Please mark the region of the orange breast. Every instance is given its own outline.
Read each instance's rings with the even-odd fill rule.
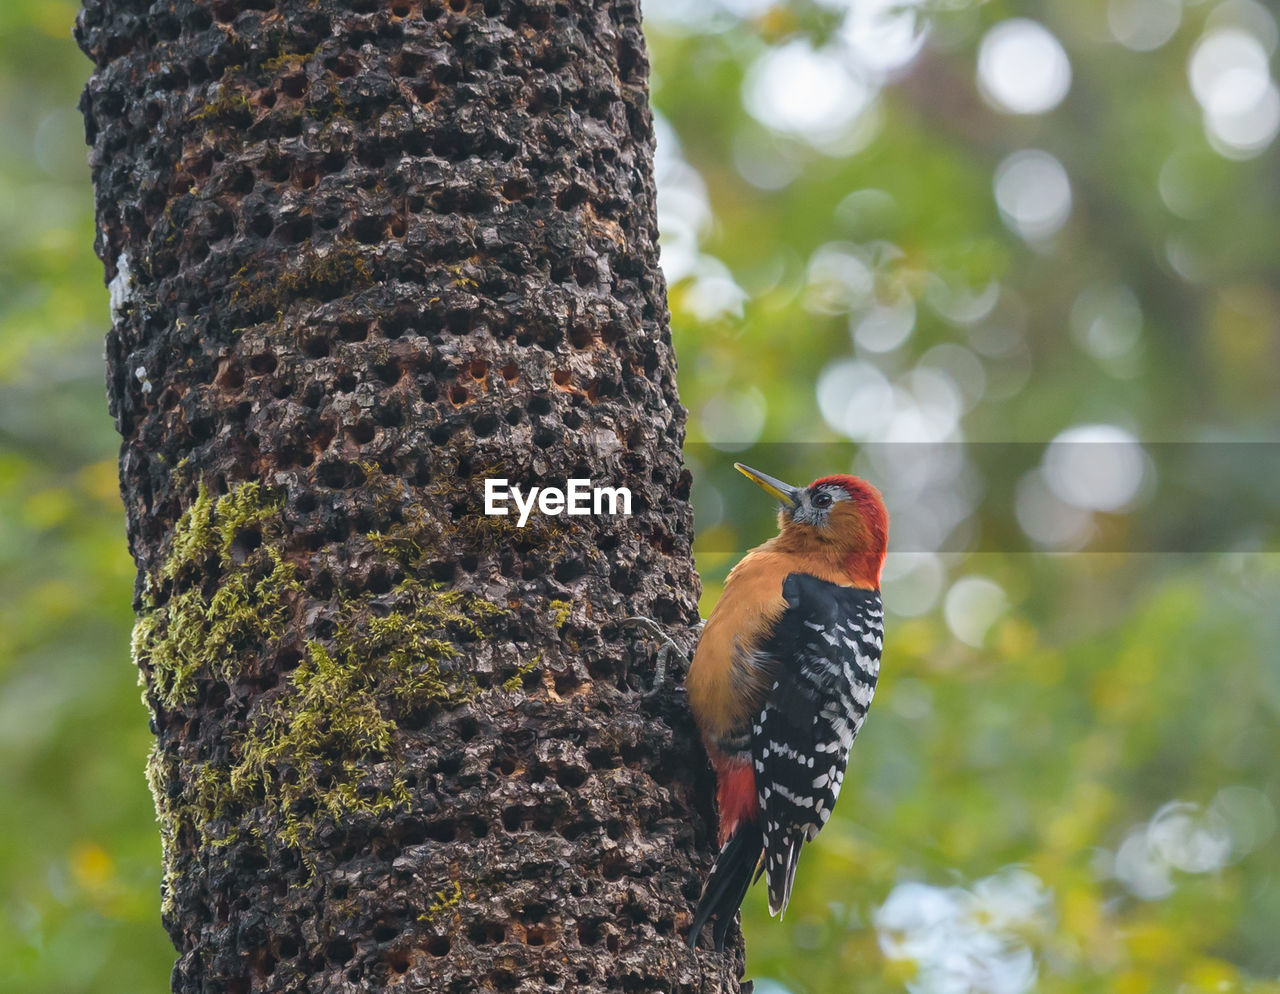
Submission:
[[[763,704],[768,674],[751,666],[750,654],[786,607],[781,591],[786,577],[793,572],[805,573],[838,585],[855,585],[836,558],[804,554],[779,536],[750,551],[730,572],[723,593],[708,618],[690,666],[686,684],[691,708],[708,746],[719,736],[740,728]]]

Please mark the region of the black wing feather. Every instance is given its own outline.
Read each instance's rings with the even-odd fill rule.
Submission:
[[[882,627],[882,609],[878,591],[836,585],[806,574],[792,573],[784,581],[783,594],[788,605],[757,653],[772,663],[773,681],[764,706],[752,725],[751,749],[759,795],[771,913],[783,913],[788,902],[801,843],[813,839],[829,817],[839,792],[852,742],[865,717],[878,675]]]

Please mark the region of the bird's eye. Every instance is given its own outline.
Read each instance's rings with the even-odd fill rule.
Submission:
[[[832,498],[828,493],[820,492],[812,497],[812,504],[815,508],[824,509],[831,506],[832,502]]]

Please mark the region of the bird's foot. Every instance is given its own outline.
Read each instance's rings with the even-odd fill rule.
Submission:
[[[623,619],[623,626],[643,627],[657,637],[661,644],[655,660],[653,686],[641,695],[647,699],[661,692],[666,681],[668,663],[672,652],[687,661],[691,659],[692,653],[678,644],[656,620],[642,616],[633,616]],[[698,635],[701,631],[704,621],[700,621],[693,631]]]

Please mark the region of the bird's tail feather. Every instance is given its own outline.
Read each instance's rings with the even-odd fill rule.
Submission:
[[[784,837],[778,853],[768,852],[764,861],[767,877],[770,915],[784,916],[791,894],[803,839],[800,834]]]
[[[738,911],[752,880],[752,873],[756,870],[763,847],[763,834],[757,822],[740,822],[733,834],[720,850],[709,874],[695,914],[688,940],[689,948],[694,949],[704,925],[714,917],[715,921],[713,936],[717,952],[723,952],[729,925]]]

